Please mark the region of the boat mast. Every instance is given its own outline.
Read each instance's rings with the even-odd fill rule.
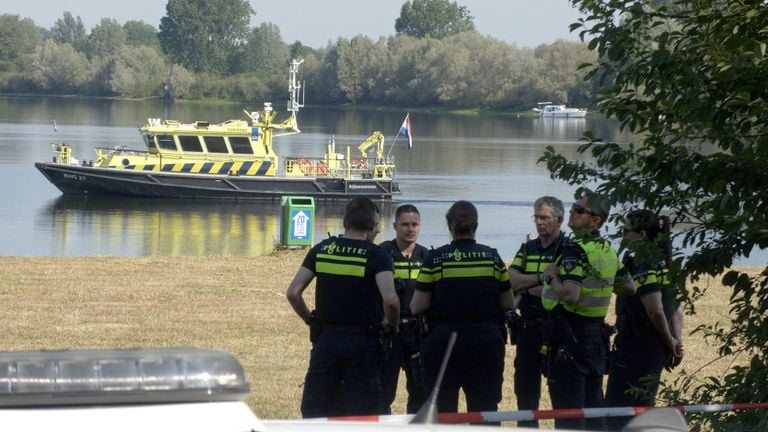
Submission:
[[[287,111],[292,113],[290,114],[295,117],[300,108],[304,107],[304,94],[302,90],[302,84],[297,80],[297,76],[299,67],[304,61],[303,59],[299,60],[293,58],[290,65],[289,82],[289,87],[290,99],[288,103]],[[301,96],[301,103],[299,103],[299,92],[302,91]]]

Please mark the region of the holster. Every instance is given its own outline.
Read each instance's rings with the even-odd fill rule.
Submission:
[[[425,328],[423,316],[418,317],[410,318],[401,323],[400,328],[400,339],[402,342],[403,355],[405,356],[404,360],[411,372],[414,386],[421,392],[424,386],[423,371],[420,353],[420,345],[425,333]]]
[[[394,337],[394,334],[389,330],[389,326],[383,326],[379,329],[378,336],[379,349],[381,353],[384,360],[391,350]]]
[[[543,340],[542,347],[547,346],[547,355],[552,356],[554,361],[561,362],[565,362],[569,361],[573,358],[572,353],[573,348],[579,343],[568,321],[560,317],[546,320],[542,323],[542,336]]]
[[[519,322],[521,319],[519,315],[514,311],[507,311],[505,314],[505,322],[508,329],[509,335],[509,340],[511,345],[516,345],[518,338],[518,332],[520,328]]]
[[[549,357],[552,350],[555,328],[555,321],[552,319],[547,319],[542,322],[542,344],[539,351],[541,360],[541,372],[544,377],[548,377],[549,367]]]
[[[322,323],[317,319],[315,315],[315,311],[310,312],[309,325],[309,339],[312,344],[316,343],[322,331]]]
[[[415,317],[402,320],[400,326],[401,339],[403,342],[403,346],[406,350],[419,352],[422,337],[423,327],[422,323],[423,321],[421,317]]]

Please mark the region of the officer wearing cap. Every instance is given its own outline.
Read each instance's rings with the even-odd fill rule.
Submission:
[[[345,231],[343,236],[326,239],[311,248],[287,290],[287,297],[293,309],[310,327],[310,339],[313,344],[301,404],[302,416],[308,418],[347,415],[376,414],[381,409],[382,397],[381,374],[383,363],[381,340],[382,328],[392,335],[398,332],[399,302],[394,286],[392,257],[372,242],[379,231],[379,209],[370,199],[361,197],[351,200],[345,207],[343,222]],[[315,277],[315,310],[311,313],[303,298],[303,292]]]
[[[429,333],[421,345],[426,388],[433,388],[452,333],[457,333],[455,346],[449,360],[437,401],[438,412],[457,412],[459,390],[464,389],[467,411],[496,411],[500,402],[503,376],[506,334],[502,334],[503,313],[515,307],[506,266],[496,250],[475,241],[475,235],[478,225],[478,211],[469,201],[456,201],[445,215],[452,239],[451,243],[430,251],[422,267],[410,306],[414,314],[427,314]]]
[[[599,229],[608,218],[610,206],[603,197],[587,189],[575,202],[570,210],[568,226],[573,230],[574,238],[565,248],[561,256],[546,271],[545,286],[542,292],[542,304],[549,312],[550,318],[545,326],[543,338],[549,347],[547,365],[549,394],[554,409],[601,407],[603,402],[602,378],[606,370],[606,359],[610,334],[603,320],[607,314],[612,293],[632,295],[635,291],[634,284],[611,244],[600,236]],[[605,423],[603,418],[583,419],[559,419],[555,421],[555,428],[605,430]]]
[[[538,410],[541,393],[542,360],[540,351],[542,343],[542,325],[546,317],[546,312],[542,305],[540,296],[543,285],[544,270],[563,252],[567,239],[560,228],[564,218],[564,207],[562,201],[552,196],[544,196],[535,200],[533,220],[536,226],[538,237],[523,244],[517,253],[509,269],[510,284],[517,297],[517,305],[520,315],[510,322],[510,329],[516,348],[514,364],[514,390],[519,410]],[[518,421],[518,427],[538,427],[538,421]]]
[[[400,369],[405,370],[406,386],[408,392],[407,413],[416,413],[424,401],[425,393],[419,347],[423,330],[419,318],[412,314],[409,307],[421,266],[429,250],[416,243],[420,232],[420,213],[414,205],[404,204],[396,209],[393,225],[396,237],[392,240],[383,242],[379,245],[392,256],[394,261],[394,274],[396,291],[400,300],[400,329],[386,356],[382,376],[384,405],[383,414],[391,414],[390,408],[395,398]]]

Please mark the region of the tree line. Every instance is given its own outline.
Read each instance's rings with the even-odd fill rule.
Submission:
[[[543,100],[588,106],[593,94],[592,82],[583,80],[580,64],[596,59],[596,54],[582,43],[559,40],[533,49],[522,48],[476,33],[470,10],[448,0],[406,0],[394,25],[396,34],[374,40],[364,35],[339,39],[315,50],[299,42],[285,43],[277,25],[267,22],[251,28],[249,22],[256,13],[246,0],[168,0],[159,29],[142,21],[119,22],[106,17],[87,32],[81,18],[66,11],[49,30],[38,26],[30,19],[8,14],[0,15],[0,92],[10,94],[78,95],[108,97],[190,99],[217,98],[257,103],[283,98],[288,61],[292,58],[304,58],[302,73],[308,104],[354,104],[459,108],[526,109]]]

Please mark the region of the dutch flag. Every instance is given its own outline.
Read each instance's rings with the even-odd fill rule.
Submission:
[[[405,118],[399,130],[399,134],[408,137],[408,146],[410,150],[412,147],[412,132],[410,118],[410,114],[408,113]]]

